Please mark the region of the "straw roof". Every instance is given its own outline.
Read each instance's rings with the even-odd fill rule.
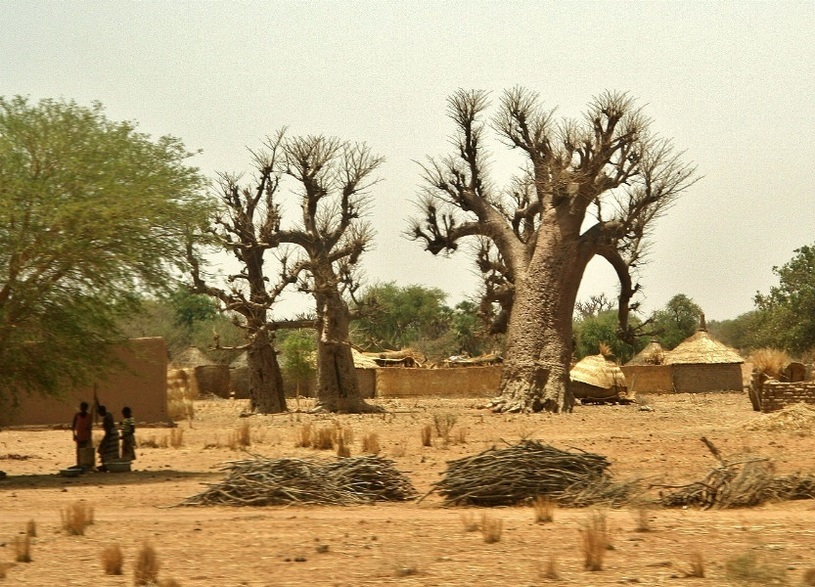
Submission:
[[[189,347],[172,358],[170,365],[175,368],[192,368],[202,366],[216,365],[217,363],[211,360],[197,347],[193,346]]]
[[[626,366],[639,366],[660,365],[665,362],[666,352],[659,342],[654,340],[652,341],[645,347],[626,364]]]
[[[371,358],[358,351],[352,347],[352,352],[355,368],[377,368],[379,365]],[[246,368],[248,365],[248,357],[246,352],[244,352],[235,359],[230,366],[230,368]],[[310,360],[314,366],[316,364],[316,352],[310,353]]]
[[[666,354],[665,364],[675,365],[680,364],[739,364],[744,362],[743,358],[733,349],[716,340],[705,330],[700,329],[695,334],[688,338]]]
[[[607,359],[603,355],[599,354],[585,357],[572,367],[570,374],[570,379],[576,382],[580,382],[603,389],[609,389],[622,387],[626,386],[625,376],[617,364]]]

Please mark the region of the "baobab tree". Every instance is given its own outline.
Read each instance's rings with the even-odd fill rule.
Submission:
[[[367,147],[320,136],[288,137],[281,131],[255,154],[255,179],[252,188],[239,186],[239,176],[221,176],[221,196],[222,212],[209,232],[216,242],[233,253],[240,264],[240,272],[228,277],[229,289],[215,287],[205,282],[191,249],[190,256],[195,291],[217,297],[226,309],[238,314],[248,336],[247,348],[253,409],[260,411],[281,411],[286,409],[280,372],[273,346],[274,332],[279,329],[312,327],[317,330],[317,410],[355,412],[371,409],[360,397],[349,337],[350,313],[346,296],[352,296],[358,284],[354,274],[361,255],[371,243],[373,232],[363,219],[368,205],[367,189],[375,182],[371,176],[382,160]],[[297,290],[313,295],[316,309],[313,316],[294,320],[272,320],[270,313],[273,303],[286,287],[296,284]],[[283,188],[293,182],[301,213],[300,221],[284,225]],[[263,267],[270,251],[279,269],[275,279],[270,279]]]
[[[282,132],[266,143],[266,149],[253,153],[257,173],[252,186],[241,186],[241,176],[223,173],[219,176],[217,196],[217,211],[210,226],[199,237],[187,239],[187,256],[194,292],[211,296],[220,302],[223,310],[235,316],[235,324],[246,332],[246,344],[228,348],[246,351],[249,374],[250,411],[262,413],[279,413],[287,410],[282,377],[274,344],[275,330],[284,324],[271,320],[272,306],[287,286],[296,282],[304,266],[301,262],[291,264],[285,255],[279,256],[278,275],[272,281],[265,266],[267,253],[277,245],[268,242],[268,237],[280,228],[281,212],[276,197],[279,187],[284,136]],[[227,287],[217,287],[201,268],[201,254],[194,246],[195,242],[208,244],[231,253],[239,263],[237,272],[226,276]]]
[[[292,229],[279,229],[267,238],[276,245],[290,245],[298,250],[306,278],[299,281],[299,289],[313,295],[315,303],[317,338],[317,400],[315,411],[354,412],[368,411],[373,409],[360,398],[350,341],[350,322],[352,317],[348,302],[359,286],[355,273],[361,256],[371,244],[373,232],[364,218],[369,204],[368,189],[377,181],[372,176],[383,160],[363,144],[353,144],[319,136],[287,140],[285,147],[285,172],[300,185],[301,224]]]
[[[574,402],[567,385],[572,346],[572,318],[577,292],[587,264],[596,254],[609,261],[621,283],[618,310],[621,337],[631,338],[628,316],[639,285],[634,283],[634,269],[641,262],[647,231],[673,201],[695,181],[695,168],[685,163],[669,141],[650,132],[650,121],[633,99],[625,94],[606,92],[592,100],[583,119],[555,121],[554,112],[544,109],[537,94],[520,87],[504,92],[491,125],[502,141],[523,158],[518,173],[504,190],[495,186],[488,172],[485,113],[490,104],[484,92],[459,90],[448,100],[450,116],[456,127],[454,154],[440,158],[430,158],[423,166],[424,191],[419,204],[422,215],[411,221],[410,234],[434,254],[455,251],[463,240],[473,236],[477,244],[477,263],[485,277],[486,295],[500,306],[499,316],[507,333],[503,372],[498,395],[491,404],[496,411],[570,411]]]

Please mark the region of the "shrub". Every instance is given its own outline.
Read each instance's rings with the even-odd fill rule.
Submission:
[[[486,513],[482,515],[481,522],[481,531],[485,542],[489,544],[498,542],[501,540],[503,527],[503,523],[501,519],[491,517],[491,516]]]
[[[119,544],[113,544],[104,548],[101,554],[102,566],[105,574],[110,575],[121,575],[123,571],[123,554]]]
[[[149,543],[145,542],[137,554],[134,569],[134,585],[145,585],[156,584],[160,565],[155,549]]]
[[[69,535],[84,535],[86,528],[94,522],[94,509],[85,502],[80,501],[68,506],[65,510],[60,510],[62,527]]]
[[[580,530],[582,550],[584,557],[584,569],[591,571],[602,571],[605,554],[610,545],[610,538],[607,525],[607,518],[605,514],[601,512],[594,512]]]

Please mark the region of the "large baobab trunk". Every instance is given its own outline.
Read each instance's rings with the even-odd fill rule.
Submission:
[[[539,246],[530,264],[517,276],[515,284],[515,298],[507,331],[507,343],[499,396],[492,402],[496,411],[527,412],[549,411],[553,412],[572,411],[574,399],[569,389],[569,368],[572,356],[572,315],[577,291],[585,264],[578,260],[574,247],[561,242],[556,247],[548,248]]]
[[[247,351],[247,360],[249,371],[250,411],[264,414],[286,412],[287,408],[283,387],[283,381],[275,350],[265,332],[260,332],[253,338]]]
[[[360,398],[358,382],[349,337],[349,312],[346,302],[338,295],[319,295],[318,306],[317,379],[317,398],[315,411],[342,412],[356,412],[370,411],[371,407]]]

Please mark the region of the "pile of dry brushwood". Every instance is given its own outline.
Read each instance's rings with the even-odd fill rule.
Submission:
[[[329,462],[291,458],[270,459],[259,457],[227,463],[223,470],[229,471],[226,479],[219,483],[212,484],[202,493],[187,498],[180,504],[191,506],[214,505],[254,506],[300,504],[325,505],[348,505],[381,501],[402,501],[415,498],[416,492],[409,479],[397,470],[391,460],[373,456],[340,458]]]
[[[442,480],[434,484],[432,491],[437,491],[448,504],[490,506],[518,504],[543,495],[564,506],[579,507],[601,504],[616,506],[627,502],[637,487],[636,483],[615,483],[608,472],[609,462],[605,456],[584,452],[568,452],[535,441],[525,440],[518,444],[499,449],[492,448],[476,455],[449,462]]]
[[[771,501],[802,499],[810,499],[815,497],[815,476],[796,474],[778,477],[774,475],[774,467],[769,458],[749,458],[737,460],[725,460],[713,443],[703,436],[702,441],[720,464],[711,470],[703,480],[684,485],[676,486],[657,485],[653,487],[676,489],[675,491],[661,496],[660,503],[667,507],[678,507],[691,506],[705,509],[750,507]]]

